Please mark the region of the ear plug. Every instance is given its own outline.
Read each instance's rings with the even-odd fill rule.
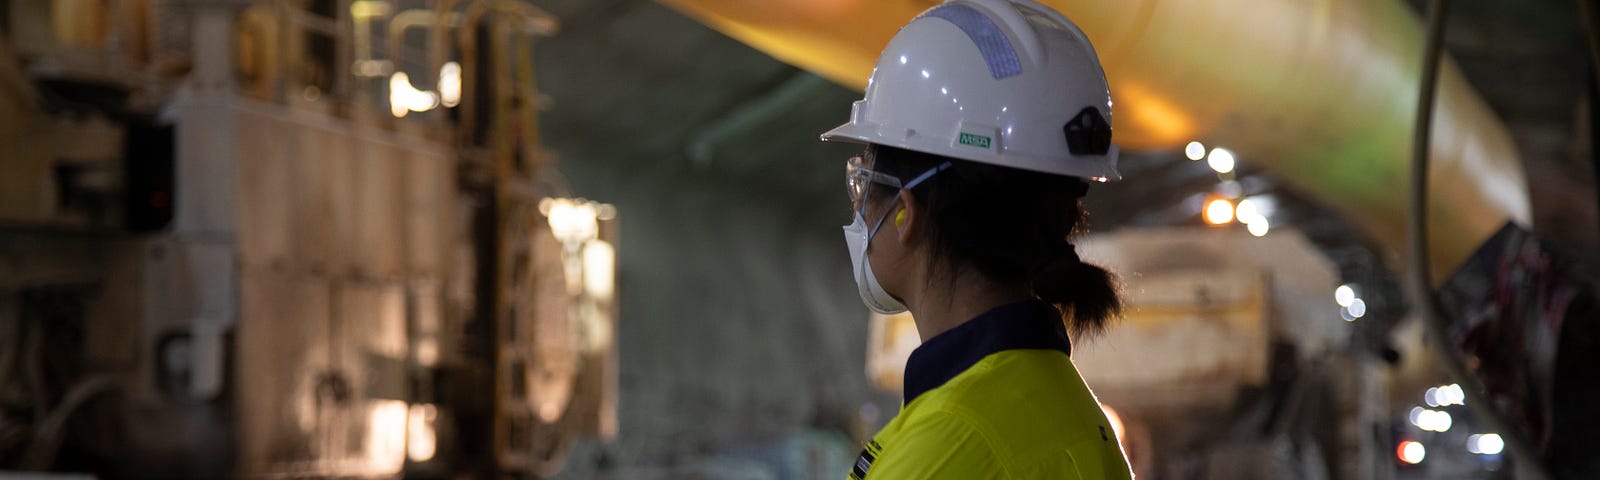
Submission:
[[[906,210],[902,209],[897,214],[895,218],[895,224],[898,228],[898,226],[902,226],[906,219]]]

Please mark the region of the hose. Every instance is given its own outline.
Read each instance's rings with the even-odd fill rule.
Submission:
[[[1450,0],[1429,0],[1427,31],[1413,142],[1409,218],[1409,246],[1412,272],[1410,282],[1413,299],[1429,340],[1447,374],[1461,384],[1473,386],[1463,389],[1470,409],[1492,429],[1499,432],[1513,456],[1519,460],[1519,469],[1529,480],[1545,480],[1549,478],[1528,440],[1510,426],[1492,407],[1486,395],[1479,389],[1453,351],[1445,333],[1444,317],[1431,283],[1427,241],[1427,190],[1432,120]]]
[[[22,470],[42,471],[51,468],[61,441],[61,432],[66,422],[77,409],[100,394],[111,391],[118,386],[113,377],[106,375],[92,377],[77,384],[64,396],[60,404],[46,416],[36,429],[33,442],[19,461],[19,465]]]

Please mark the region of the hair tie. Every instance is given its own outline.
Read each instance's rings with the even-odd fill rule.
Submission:
[[[1058,254],[1057,259],[1058,262],[1068,262],[1072,264],[1081,263],[1081,259],[1076,250],[1076,246],[1069,242],[1063,242]]]
[[[1043,272],[1060,270],[1080,264],[1081,260],[1074,245],[1069,242],[1063,241],[1055,247],[1054,251],[1048,253],[1046,258],[1036,268],[1033,274],[1038,275]]]

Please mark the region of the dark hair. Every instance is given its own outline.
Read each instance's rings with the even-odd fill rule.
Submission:
[[[1074,335],[1099,334],[1120,311],[1122,305],[1113,275],[1105,269],[1081,261],[1069,239],[1081,228],[1084,216],[1081,203],[1089,184],[1080,179],[985,164],[873,144],[866,153],[874,170],[907,180],[949,161],[953,166],[914,187],[912,192],[922,210],[930,214],[933,261],[946,260],[946,265],[934,265],[934,272],[944,271],[952,282],[962,272],[973,268],[993,282],[1029,285],[1038,298],[1060,309]],[[890,188],[877,185],[879,198]]]

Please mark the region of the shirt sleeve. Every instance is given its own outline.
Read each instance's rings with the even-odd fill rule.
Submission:
[[[1008,468],[995,452],[992,445],[974,425],[956,415],[945,412],[934,412],[912,425],[908,425],[903,436],[891,445],[886,445],[881,457],[866,476],[866,480],[981,479],[1007,479],[1014,478]]]

